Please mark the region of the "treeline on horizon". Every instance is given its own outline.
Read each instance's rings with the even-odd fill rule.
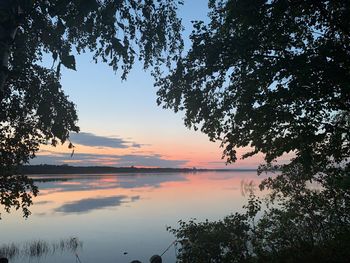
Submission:
[[[28,165],[20,166],[18,169],[19,174],[74,174],[78,174],[80,173],[84,174],[107,173],[147,173],[154,172],[158,173],[175,172],[194,172],[217,171],[257,171],[254,169],[198,169],[194,167],[192,168],[156,168],[136,167],[132,166],[128,167],[120,167],[98,166],[80,166],[58,165],[49,165],[44,164],[40,165]]]

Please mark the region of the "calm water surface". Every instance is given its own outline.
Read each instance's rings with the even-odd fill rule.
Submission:
[[[19,212],[8,214],[2,212],[2,219],[0,223],[0,245],[36,240],[56,241],[63,238],[78,237],[83,243],[83,248],[77,252],[82,263],[99,262],[103,263],[116,262],[127,263],[135,259],[147,262],[152,254],[161,254],[174,239],[172,235],[166,231],[166,226],[176,226],[179,219],[188,220],[194,218],[201,220],[207,219],[212,220],[219,219],[233,212],[240,211],[247,199],[247,186],[251,181],[257,186],[261,179],[255,172],[200,172],[195,173],[142,174],[80,175],[61,175],[33,176],[40,190],[39,196],[34,199],[34,204],[31,208],[32,215],[25,221]],[[12,259],[10,263],[29,262],[44,262],[48,263],[65,262],[76,262],[76,257],[71,251],[45,255],[41,258],[29,258],[17,257]],[[163,257],[163,262],[175,262],[175,249],[171,248]]]

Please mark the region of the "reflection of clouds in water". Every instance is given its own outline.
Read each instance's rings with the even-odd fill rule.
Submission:
[[[138,175],[126,177],[119,181],[119,187],[127,189],[144,187],[157,188],[161,187],[161,183],[173,182],[186,181],[187,179],[185,175],[183,174],[165,174],[167,175],[159,174],[151,174],[147,175]]]
[[[53,178],[55,177],[45,178],[41,177],[39,178],[32,178],[35,184],[36,183],[42,183],[53,182],[57,181],[60,182],[64,182],[69,180],[73,180],[69,178]]]
[[[48,214],[45,212],[38,212],[40,213],[35,213],[35,215],[40,217],[45,216]]]
[[[65,182],[60,182],[58,181],[42,183],[38,184],[38,186],[41,191],[41,195],[45,195],[50,193],[59,192],[81,191],[96,190],[103,190],[117,188],[131,189],[136,188],[159,188],[163,183],[172,182],[178,182],[187,180],[186,175],[184,174],[170,173],[172,174],[142,174],[124,175],[120,176],[116,175],[112,175],[107,178],[103,175],[99,176],[86,176],[76,177],[74,184],[68,184]]]
[[[149,190],[161,187],[163,183],[172,182],[187,181],[186,174],[137,174],[130,175],[86,176],[79,176],[75,177],[75,184],[68,184],[57,181],[51,181],[46,183],[42,183],[39,187],[41,190],[40,194],[41,196],[59,192],[86,191],[103,190],[120,188],[124,189],[135,190],[135,195],[130,197],[123,195],[108,197],[89,198],[65,204],[53,210],[56,212],[65,213],[85,213],[93,210],[119,206],[124,203],[135,202],[140,199],[140,192],[143,190]]]
[[[216,173],[214,177],[212,173],[208,173],[208,177],[207,179],[216,181],[219,180],[231,180],[235,178],[241,178],[246,176],[250,178],[251,178],[251,175],[252,171],[248,170],[246,171],[233,172],[231,171],[223,171],[219,173]],[[257,176],[256,178],[258,178]]]
[[[109,207],[114,207],[122,205],[124,203],[134,202],[140,199],[140,197],[138,196],[128,197],[124,195],[118,195],[120,196],[115,196],[95,198],[90,198],[84,199],[69,203],[67,203],[55,209],[56,212],[69,213],[86,213],[93,210],[101,209]]]
[[[225,187],[222,189],[227,190],[231,190],[235,191],[239,190],[239,188],[234,186],[230,187]]]
[[[39,187],[39,196],[42,196],[40,197],[44,196],[49,195],[53,193],[60,192],[64,189],[62,188],[56,188],[46,189],[44,190]]]
[[[139,200],[140,200],[140,196],[133,196],[133,198],[132,196],[130,200],[133,202]]]
[[[61,182],[60,185],[65,185],[63,186],[70,185],[79,185],[82,183],[78,182]]]
[[[34,201],[34,205],[43,205],[53,203],[52,201],[41,201],[35,202],[35,199]]]

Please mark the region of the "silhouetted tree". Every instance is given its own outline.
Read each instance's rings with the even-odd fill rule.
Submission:
[[[209,0],[209,23],[194,21],[194,29],[190,37],[192,44],[190,50],[185,56],[178,59],[176,66],[169,75],[158,79],[158,101],[163,107],[185,112],[185,126],[199,128],[213,140],[220,140],[225,148],[223,156],[230,162],[237,159],[236,148],[250,146],[252,150],[243,155],[243,159],[259,153],[264,153],[266,161],[270,162],[288,152],[294,152],[296,157],[294,162],[302,163],[306,166],[312,164],[324,166],[330,160],[339,164],[350,155],[350,123],[349,119],[350,103],[350,1],[306,0],[295,1],[281,0],[227,0],[223,1]]]
[[[179,229],[169,229],[177,238],[180,245],[178,262],[343,262],[349,258],[350,244],[350,54],[350,2],[346,0],[334,1],[319,0],[209,0],[209,22],[195,21],[191,39],[192,44],[187,54],[179,58],[167,76],[157,76],[158,101],[163,107],[185,112],[185,126],[199,128],[213,140],[220,140],[224,148],[223,157],[229,162],[237,161],[236,148],[248,146],[252,149],[241,157],[246,158],[263,152],[266,164],[260,166],[260,172],[278,170],[278,174],[263,181],[259,187],[270,191],[261,211],[261,200],[252,195],[244,214],[237,213],[217,222],[180,222]],[[287,153],[292,153],[293,157],[289,163],[282,165],[274,165],[275,160]]]
[[[181,24],[176,15],[176,10],[181,1],[169,0],[160,1],[150,0],[128,0],[124,1],[108,0],[104,1],[92,0],[85,1],[77,0],[59,0],[41,1],[20,0],[16,1],[2,1],[0,6],[1,78],[2,83],[0,93],[0,202],[7,210],[14,204],[18,209],[21,203],[16,199],[21,198],[24,215],[28,216],[29,212],[27,208],[31,203],[31,194],[36,195],[37,190],[28,178],[13,176],[15,167],[26,162],[36,154],[40,144],[50,144],[65,143],[69,138],[69,132],[78,132],[76,107],[63,92],[60,82],[60,70],[62,66],[76,71],[75,55],[84,52],[91,52],[95,62],[101,61],[108,64],[114,70],[121,69],[123,79],[125,79],[136,59],[142,61],[145,69],[151,66],[157,67],[162,63],[168,63],[182,50]],[[46,67],[42,62],[44,57],[52,56],[53,62],[52,67]],[[20,26],[15,33],[16,26]]]

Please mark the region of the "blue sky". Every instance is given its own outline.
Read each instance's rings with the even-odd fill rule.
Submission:
[[[115,73],[110,67],[102,63],[94,64],[91,54],[86,53],[76,56],[76,71],[62,69],[62,85],[66,93],[77,106],[81,133],[77,135],[72,135],[72,142],[76,145],[74,157],[70,158],[70,151],[66,145],[56,148],[44,146],[36,159],[30,163],[35,164],[47,163],[58,164],[68,163],[74,165],[152,166],[169,167],[186,167],[227,168],[255,168],[261,161],[261,157],[239,162],[227,167],[221,157],[222,150],[219,142],[210,142],[206,135],[187,129],[183,123],[183,114],[162,109],[156,105],[156,92],[150,72],[145,72],[137,61],[126,81],[121,81],[120,72]],[[186,1],[185,5],[179,10],[179,15],[183,20],[185,45],[188,49],[190,43],[188,37],[192,29],[190,21],[198,19],[206,20],[207,9],[207,1]]]

